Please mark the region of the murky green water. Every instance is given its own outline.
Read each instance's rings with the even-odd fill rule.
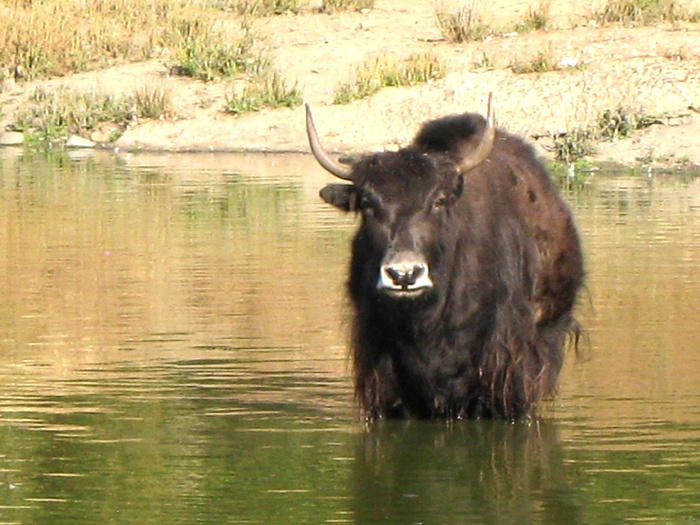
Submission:
[[[353,220],[325,207],[316,194],[327,178],[309,157],[239,155],[42,157],[0,153],[0,523],[41,524],[110,523],[329,523],[602,524],[631,522],[700,523],[700,209],[700,180],[689,176],[596,176],[586,187],[569,195],[586,244],[589,277],[579,314],[587,330],[582,359],[569,359],[557,398],[535,422],[384,422],[365,429],[353,407],[346,355],[347,313],[342,290]]]

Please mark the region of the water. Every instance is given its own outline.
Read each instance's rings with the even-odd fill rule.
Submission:
[[[343,284],[354,220],[322,204],[316,193],[328,178],[309,157],[228,155],[42,157],[4,151],[0,157],[0,524],[151,523],[378,523],[551,524],[647,522],[700,524],[700,323],[700,179],[689,176],[596,175],[585,187],[569,193],[586,245],[588,278],[579,316],[586,329],[581,358],[569,357],[557,399],[543,409],[542,418],[527,422],[382,422],[366,429],[354,408],[346,356],[347,315]]]

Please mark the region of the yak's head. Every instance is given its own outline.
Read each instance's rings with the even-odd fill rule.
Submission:
[[[487,158],[494,144],[495,136],[491,101],[489,97],[488,119],[480,143],[467,154],[463,155],[458,151],[433,151],[415,143],[396,152],[386,152],[367,156],[350,166],[344,165],[331,158],[321,145],[314,125],[310,108],[306,107],[307,132],[311,149],[321,166],[335,176],[351,184],[328,184],[319,194],[324,201],[346,212],[359,212],[362,216],[360,233],[379,263],[374,281],[379,292],[396,297],[406,298],[419,296],[435,287],[439,272],[434,268],[447,248],[443,245],[449,237],[450,214],[463,191],[465,173],[475,168]]]

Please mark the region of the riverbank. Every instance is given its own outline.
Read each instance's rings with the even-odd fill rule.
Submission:
[[[594,162],[612,161],[629,165],[700,165],[700,26],[696,24],[666,24],[650,27],[600,26],[574,13],[555,11],[551,19],[552,30],[502,33],[479,41],[457,44],[447,41],[435,24],[435,3],[425,0],[407,3],[396,0],[378,1],[373,9],[362,12],[319,13],[313,10],[255,20],[253,29],[264,43],[277,69],[302,92],[303,99],[313,107],[316,123],[327,149],[340,153],[371,151],[407,144],[423,121],[447,114],[468,111],[484,112],[488,93],[494,92],[499,125],[532,141],[545,157],[554,157],[555,139],[599,126],[602,114],[631,114],[651,125],[635,131],[627,138],[598,141],[588,158]],[[6,82],[0,94],[0,123],[5,129],[39,86],[45,89],[97,90],[115,94],[131,93],[140,86],[157,84],[167,91],[174,107],[174,117],[162,119],[139,119],[130,124],[117,140],[92,140],[97,145],[120,151],[228,151],[307,152],[303,107],[268,109],[236,116],[222,110],[231,91],[231,82],[205,82],[173,74],[168,59],[156,59],[52,79],[29,82]],[[334,94],[339,84],[350,80],[354,68],[365,59],[387,53],[401,56],[416,52],[431,52],[446,65],[446,77],[421,85],[383,89],[373,96],[344,105],[333,104]],[[552,65],[542,72],[519,73],[515,65],[531,63],[539,56],[546,56]],[[508,11],[510,18],[526,11],[528,3],[509,1],[491,16]]]

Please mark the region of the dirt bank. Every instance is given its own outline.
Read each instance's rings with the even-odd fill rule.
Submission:
[[[458,45],[446,42],[436,26],[433,0],[402,1],[379,0],[375,9],[362,13],[321,14],[309,9],[298,15],[285,15],[255,20],[254,29],[287,79],[297,82],[306,102],[313,106],[317,125],[328,148],[340,152],[386,149],[407,143],[422,121],[449,113],[484,110],[488,92],[494,91],[499,125],[537,142],[546,155],[551,149],[551,134],[591,124],[603,110],[625,106],[659,118],[662,123],[633,134],[632,138],[599,145],[595,160],[613,160],[624,163],[700,164],[700,26],[691,24],[640,28],[596,27],[583,15],[561,7],[575,2],[551,2],[552,22],[561,29],[493,37],[484,41]],[[266,110],[237,117],[221,111],[231,86],[225,83],[206,83],[169,75],[167,59],[129,65],[42,82],[47,85],[65,85],[75,88],[127,93],[149,82],[162,81],[172,94],[179,117],[172,121],[139,121],[111,146],[120,150],[307,151],[302,108]],[[334,92],[340,82],[349,81],[353,68],[365,59],[386,52],[402,55],[430,49],[447,64],[447,77],[429,84],[407,88],[387,88],[370,98],[347,105],[332,105]],[[38,83],[7,84],[0,94],[2,125],[7,124]],[[515,74],[509,66],[516,62],[524,62],[546,51],[559,63],[577,64],[576,68],[541,73]],[[518,16],[528,9],[528,3],[510,0],[491,12],[493,17]]]

